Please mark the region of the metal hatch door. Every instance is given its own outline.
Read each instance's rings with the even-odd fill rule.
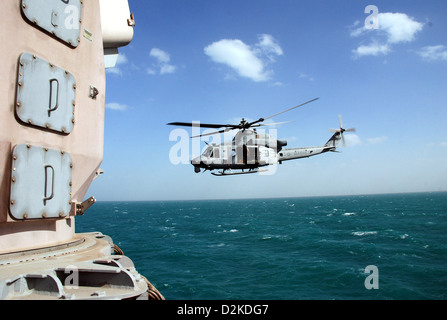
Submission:
[[[22,11],[27,20],[50,33],[59,39],[73,47],[77,47],[79,45],[80,37],[80,32],[82,17],[82,4],[81,0],[22,0],[21,5]]]
[[[19,220],[28,219],[57,218],[65,217],[70,213],[71,205],[72,163],[71,157],[68,153],[42,147],[22,144],[14,147],[11,176],[10,211],[12,217]]]
[[[75,78],[71,73],[29,53],[24,53],[20,56],[19,63],[19,73],[17,87],[16,113],[19,119],[25,123],[55,131],[65,133],[69,133],[73,130],[74,122],[74,110],[76,85]]]

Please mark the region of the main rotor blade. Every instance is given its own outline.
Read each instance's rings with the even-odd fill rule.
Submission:
[[[265,120],[276,116],[283,113],[290,111],[294,109],[302,106],[306,104],[310,103],[319,99],[320,98],[315,98],[313,99],[296,106],[283,111],[278,113],[262,119]]]
[[[339,115],[339,119],[340,129],[343,128],[342,121],[342,117],[343,116]]]
[[[282,124],[296,122],[294,121],[284,121],[284,122],[268,123],[253,125],[253,127],[267,126],[271,126],[278,125]]]
[[[225,129],[209,133],[205,134],[204,134],[193,136],[190,138],[195,138],[200,137],[212,135],[226,132],[233,130],[235,129],[233,128],[229,128]]]
[[[239,125],[220,124],[209,124],[197,122],[192,123],[180,122],[173,122],[171,123],[166,124],[168,125],[183,126],[194,127],[213,128],[217,129],[220,128],[224,127],[237,128],[238,126]]]

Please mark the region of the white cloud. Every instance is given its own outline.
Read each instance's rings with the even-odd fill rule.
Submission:
[[[376,42],[375,42],[368,45],[362,45],[357,48],[357,49],[353,50],[353,53],[358,57],[370,55],[376,56],[381,55],[385,55],[389,53],[390,51],[390,47],[386,44],[380,44]]]
[[[310,75],[304,73],[300,73],[299,76],[300,79],[306,79],[310,81],[314,81],[314,78]]]
[[[265,55],[269,60],[273,62],[276,60],[274,56],[279,56],[283,55],[283,53],[282,49],[274,38],[273,36],[267,34],[263,34],[259,36],[259,43],[255,45],[260,49],[260,53]]]
[[[376,56],[380,55],[384,55],[388,54],[390,50],[388,45],[382,45],[375,43],[373,43],[369,45],[362,45],[353,51],[358,57],[370,55]]]
[[[270,80],[271,71],[265,69],[269,62],[274,62],[276,57],[282,55],[283,51],[276,41],[271,35],[264,34],[259,36],[259,42],[253,46],[250,46],[238,39],[223,39],[213,43],[204,48],[205,54],[209,56],[214,62],[226,65],[233,69],[239,76],[248,78],[257,82]]]
[[[158,73],[162,74],[171,74],[176,72],[177,68],[177,67],[171,64],[170,65],[171,58],[170,60],[170,55],[166,52],[158,48],[152,48],[150,52],[150,56],[154,58],[155,58],[156,62],[157,63],[153,64],[151,68],[147,68],[147,73],[151,75],[154,75]]]
[[[213,43],[205,48],[205,53],[215,62],[227,65],[236,71],[241,76],[249,78],[255,81],[266,81],[269,75],[265,72],[263,63],[254,53],[251,48],[240,40],[224,39]]]
[[[413,41],[415,39],[415,35],[423,29],[423,24],[417,21],[403,13],[393,13],[387,12],[378,14],[378,29],[366,29],[364,25],[359,26],[360,22],[356,21],[353,25],[350,34],[353,37],[358,37],[362,35],[372,35],[376,37],[386,38],[379,41],[375,38],[367,45],[360,45],[352,52],[358,57],[370,55],[376,56],[381,55],[387,55],[391,50],[391,46],[400,43],[405,43]]]
[[[443,45],[438,45],[434,46],[427,46],[420,49],[417,53],[424,59],[430,61],[442,60],[447,61],[447,47]]]
[[[109,103],[104,106],[108,109],[123,111],[124,111],[128,109],[128,106],[126,105],[121,104],[117,103]]]
[[[443,147],[447,147],[447,142],[442,142],[439,144]]]
[[[364,26],[358,26],[362,23],[358,20],[356,20],[350,28],[352,29],[350,33],[351,37],[355,37],[360,36],[363,32],[367,30]]]
[[[168,64],[162,64],[160,68],[160,74],[170,74],[175,73],[177,69],[176,66],[175,66]]]
[[[368,138],[367,141],[369,144],[379,144],[389,139],[388,138],[387,136],[380,136],[382,137]]]
[[[387,39],[389,43],[409,42],[413,41],[416,33],[422,30],[423,24],[414,20],[413,18],[409,17],[405,14],[401,13],[379,13],[378,17],[379,21],[379,29],[385,31],[387,35]]]
[[[158,48],[152,48],[149,55],[157,59],[159,63],[166,63],[170,62],[170,55],[164,51]]]
[[[355,134],[349,134],[345,133],[344,136],[345,142],[347,147],[348,146],[352,146],[361,145],[362,143],[362,142],[359,136]]]
[[[148,74],[152,75],[156,75],[157,73],[157,71],[151,68],[147,68],[146,71]]]

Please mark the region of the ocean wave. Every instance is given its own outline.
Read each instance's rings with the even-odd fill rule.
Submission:
[[[225,245],[225,243],[217,243],[219,244],[214,244],[208,245],[209,248],[224,247]]]
[[[377,231],[355,231],[357,232],[352,232],[353,235],[358,236],[373,235],[377,234]]]
[[[228,232],[233,233],[240,231],[237,229],[231,229],[229,230],[223,230],[224,233]]]
[[[262,240],[277,239],[275,240],[287,241],[293,239],[290,236],[286,235],[281,235],[269,234],[265,234],[264,236],[263,234]]]
[[[342,215],[344,216],[349,216],[354,215],[357,213],[353,212],[347,212]]]

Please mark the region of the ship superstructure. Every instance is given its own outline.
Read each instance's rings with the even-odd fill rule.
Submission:
[[[103,156],[105,97],[105,68],[115,66],[119,48],[131,42],[135,23],[126,0],[3,0],[1,6],[0,91],[0,299],[134,299],[163,298],[136,269],[132,261],[121,253],[110,237],[101,233],[75,234],[75,219],[95,203],[94,197],[85,197],[90,185],[101,172],[100,166]]]

